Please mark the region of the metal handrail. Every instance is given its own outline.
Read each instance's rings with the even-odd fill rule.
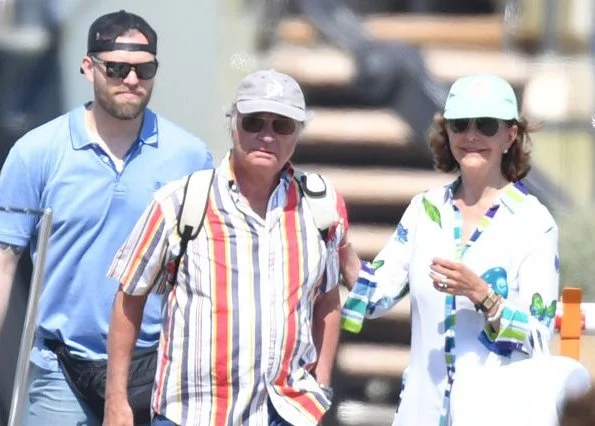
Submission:
[[[559,25],[558,14],[559,8],[562,3],[557,0],[546,0],[545,8],[544,15],[545,13],[544,34],[542,44],[542,50],[546,53],[556,53],[559,49],[559,38],[558,40]]]
[[[8,426],[21,426],[26,404],[26,396],[30,362],[30,354],[35,336],[36,322],[39,300],[43,286],[45,262],[51,228],[52,212],[50,208],[42,210],[17,208],[11,207],[0,207],[0,211],[12,213],[41,216],[40,227],[36,248],[37,257],[34,265],[30,291],[23,329],[14,381]]]
[[[4,28],[8,28],[12,26],[14,15],[14,8],[15,0],[0,0],[0,29]]]
[[[591,86],[595,88],[595,29],[591,28],[590,47],[591,62],[592,66],[593,86]],[[595,204],[595,173],[592,178],[592,185],[591,202]],[[595,169],[595,149],[592,152],[592,165]],[[593,111],[592,121],[592,125],[595,129],[595,111]],[[592,19],[595,19],[595,6],[592,9]],[[595,91],[592,95],[592,99],[595,99]],[[595,135],[593,141],[595,144]],[[595,107],[595,103],[593,106]]]

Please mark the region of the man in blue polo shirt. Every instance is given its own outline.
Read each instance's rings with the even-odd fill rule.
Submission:
[[[99,17],[89,28],[87,55],[82,60],[81,71],[94,88],[95,99],[29,132],[14,145],[0,173],[0,206],[41,209],[52,208],[53,223],[46,263],[46,278],[39,304],[36,342],[31,355],[31,361],[27,425],[100,425],[101,417],[65,377],[63,363],[58,364],[56,353],[65,348],[70,355],[88,360],[106,360],[106,344],[111,308],[117,284],[105,276],[110,262],[148,203],[152,193],[164,184],[202,168],[213,168],[211,155],[201,141],[147,108],[158,66],[156,57],[157,35],[148,23],[137,15],[122,11]],[[0,326],[4,319],[17,261],[27,245],[31,245],[31,256],[36,257],[37,224],[35,218],[18,214],[0,213]],[[148,300],[136,350],[156,346],[160,329],[161,299],[154,296]]]

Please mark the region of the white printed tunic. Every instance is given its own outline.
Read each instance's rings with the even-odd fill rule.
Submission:
[[[462,221],[460,213],[453,202],[453,195],[460,183],[459,178],[450,185],[430,190],[413,198],[391,238],[372,263],[363,262],[360,276],[343,309],[344,328],[356,329],[364,316],[371,318],[382,316],[404,297],[410,293],[412,331],[410,360],[394,424],[399,426],[448,425],[450,389],[457,372],[484,364],[489,354],[500,364],[526,358],[531,352],[529,327],[535,327],[550,339],[559,291],[559,261],[557,251],[558,229],[549,211],[534,197],[528,194],[521,182],[513,183],[504,188],[495,204],[488,210],[468,243],[462,246],[461,237]],[[467,297],[443,294],[434,288],[429,273],[432,260],[437,257],[460,261],[485,280],[505,301],[499,333],[494,332]]]

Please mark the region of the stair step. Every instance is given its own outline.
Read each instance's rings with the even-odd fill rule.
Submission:
[[[350,233],[350,239],[359,256],[363,259],[371,260],[375,257],[388,241],[395,229],[393,226],[353,224],[351,224]],[[395,223],[398,221],[395,218]]]
[[[352,223],[350,227],[350,240],[358,254],[362,259],[371,260],[375,257],[388,241],[392,235],[396,226],[388,225],[367,225],[355,223]],[[399,218],[395,218],[395,225],[398,219]]]
[[[354,80],[356,73],[356,65],[354,59],[338,49],[328,46],[309,47],[285,44],[279,44],[268,52],[261,60],[264,67],[270,67],[293,76],[302,84],[308,86],[326,86],[343,87],[348,85]],[[509,52],[472,49],[435,48],[422,48],[422,54],[425,59],[428,70],[441,81],[448,83],[465,74],[488,72],[497,74],[508,80],[514,86],[522,86],[530,76],[531,66],[531,60],[523,55]]]
[[[496,74],[507,80],[513,86],[522,87],[531,76],[534,60],[525,55],[512,52],[469,49],[439,48],[429,48],[422,51],[426,61],[427,68],[440,79],[449,83],[464,75],[478,73],[491,73]]]
[[[411,142],[412,132],[408,124],[391,111],[382,109],[374,110],[332,109],[319,108],[312,109],[313,117],[306,127],[301,140],[305,144],[325,142],[326,143],[359,144],[363,142],[381,145],[395,145],[406,146]]]
[[[346,7],[353,12],[359,15],[387,13],[406,13],[411,11],[412,7],[411,0],[375,0],[371,1],[359,0],[341,0],[342,5]],[[283,4],[287,4],[287,10],[295,15],[301,14],[302,12],[301,0],[283,0]]]
[[[354,60],[337,49],[329,46],[319,46],[314,48],[292,45],[277,45],[263,55],[260,61],[263,63],[263,67],[272,67],[278,71],[287,73],[297,79],[301,84],[309,86],[333,86],[342,87],[348,85],[355,75],[356,70]]]
[[[374,38],[384,41],[391,41],[395,40],[416,45],[441,45],[490,48],[498,48],[502,45],[504,32],[501,14],[474,15],[397,14],[369,15],[365,20],[365,27]],[[277,28],[276,33],[279,41],[294,44],[312,45],[320,41],[317,32],[306,19],[299,17],[294,17],[282,21]]]
[[[410,169],[393,168],[333,167],[322,165],[300,165],[300,169],[307,171],[318,172],[329,178],[348,203],[354,203],[370,205],[389,205],[408,204],[413,196],[430,188],[447,184],[455,178],[451,175],[433,171]]]
[[[396,410],[395,405],[385,404],[376,404],[364,403],[360,401],[350,400],[346,400],[339,403],[337,409],[337,419],[342,426],[385,426],[391,424]]]
[[[373,377],[396,378],[400,378],[409,362],[409,347],[404,345],[382,345],[370,343],[345,343],[340,346],[337,356],[337,369],[344,375]]]

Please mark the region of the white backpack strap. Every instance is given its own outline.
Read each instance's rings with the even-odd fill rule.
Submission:
[[[200,170],[188,176],[184,191],[182,202],[178,213],[177,230],[179,235],[186,244],[190,240],[195,239],[200,231],[205,218],[208,200],[215,173],[215,169]]]
[[[168,273],[167,280],[170,287],[174,286],[178,279],[178,271],[180,264],[188,246],[188,242],[196,238],[201,229],[207,213],[207,204],[209,201],[209,196],[215,175],[215,169],[207,169],[205,170],[200,170],[189,175],[184,186],[184,194],[178,212],[176,230],[170,234],[170,244],[172,248],[172,254],[175,256],[171,264],[168,263]]]
[[[195,172],[187,177],[182,200],[178,213],[176,230],[180,239],[173,264],[173,269],[168,278],[170,286],[176,285],[179,266],[182,258],[186,251],[188,242],[196,238],[201,230],[206,214],[208,200],[215,173],[215,169],[206,169]]]
[[[313,215],[315,224],[325,239],[327,231],[339,221],[339,215],[337,211],[337,203],[335,191],[329,181],[318,173],[306,173],[302,171],[295,171],[294,176],[301,188],[304,197],[308,203]]]

